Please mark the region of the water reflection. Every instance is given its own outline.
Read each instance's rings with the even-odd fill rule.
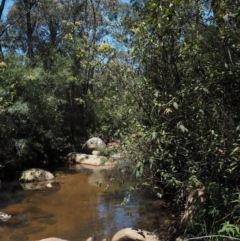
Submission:
[[[106,193],[104,193],[99,196],[98,203],[98,217],[101,221],[101,222],[105,223],[104,234],[105,237],[109,237],[114,233],[123,228],[128,227],[137,227],[135,221],[136,223],[136,219],[140,218],[140,216],[135,206],[134,202],[131,201],[124,206],[120,204],[123,196],[127,193],[119,191],[115,193],[114,197],[113,199],[113,195],[110,195]]]
[[[125,183],[121,180],[113,178],[117,176],[115,172],[109,172],[96,169],[90,171],[84,166],[80,167],[71,167],[71,169],[61,170],[63,174],[56,178],[51,188],[47,188],[34,190],[24,190],[19,183],[15,182],[2,184],[0,195],[0,211],[12,215],[11,219],[4,223],[0,223],[0,239],[6,241],[27,241],[36,240],[54,236],[73,241],[85,240],[91,236],[95,236],[100,240],[105,237],[109,238],[119,230],[125,227],[143,228],[152,231],[160,226],[163,221],[168,219],[163,205],[154,204],[150,197],[146,197],[140,192],[133,193],[125,205],[121,205],[123,201],[129,195],[129,186],[134,184],[134,180],[133,175],[125,176]],[[95,181],[100,178],[104,178],[107,181],[100,187],[95,185]],[[113,180],[110,186],[104,193],[109,180]]]

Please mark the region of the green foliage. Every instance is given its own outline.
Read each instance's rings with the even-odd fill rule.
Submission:
[[[26,171],[22,171],[21,178],[20,176],[19,180],[25,180],[26,174],[27,171],[25,170]]]
[[[132,29],[133,35],[132,58],[138,60],[136,73],[133,78],[131,92],[138,106],[138,113],[135,117],[135,125],[128,129],[131,134],[143,133],[132,140],[130,134],[125,140],[132,157],[136,162],[136,176],[144,179],[144,185],[153,190],[159,197],[168,194],[178,207],[182,207],[189,192],[197,188],[203,189],[207,198],[207,204],[202,216],[198,220],[199,224],[206,222],[206,227],[202,226],[202,230],[194,229],[192,231],[205,233],[216,232],[218,224],[217,220],[226,220],[236,221],[239,213],[234,202],[234,193],[238,191],[239,175],[239,123],[240,119],[239,92],[239,53],[237,37],[239,33],[234,24],[226,26],[220,19],[227,6],[232,7],[230,2],[213,6],[193,2],[171,1],[144,1],[138,19],[133,19],[134,25]],[[207,7],[212,7],[217,21],[205,20],[209,17],[204,15]],[[227,219],[230,212],[231,219]]]
[[[117,85],[124,85],[125,79],[121,82],[123,68],[127,69],[125,65],[115,58],[116,52],[114,48],[103,41],[108,28],[107,22],[101,16],[107,14],[111,15],[119,10],[122,5],[112,1],[106,1],[100,6],[92,1],[84,7],[76,2],[73,7],[70,3],[53,5],[49,2],[43,3],[40,8],[36,8],[36,12],[29,12],[31,19],[27,27],[24,21],[9,21],[13,23],[9,26],[8,33],[10,41],[5,43],[4,57],[0,63],[0,114],[1,124],[0,128],[1,142],[0,158],[5,165],[12,165],[16,168],[22,168],[22,166],[39,166],[56,162],[58,157],[65,156],[69,151],[80,149],[80,143],[86,140],[89,135],[95,133],[108,139],[121,127],[127,124],[122,120],[127,116],[122,104],[127,98],[128,93],[125,92],[125,99],[119,102],[122,89]],[[25,9],[25,2],[14,2],[15,6],[8,14],[8,20],[12,19]],[[82,18],[83,11],[87,11],[88,19]],[[119,109],[114,110],[116,103],[120,103]],[[38,20],[39,25],[35,26],[33,19]],[[70,10],[76,7],[79,11]],[[25,21],[27,16],[21,15]],[[42,29],[47,31],[42,35]],[[117,23],[113,18],[112,23]],[[39,19],[40,14],[44,17]],[[27,53],[27,58],[23,53]],[[108,63],[104,63],[107,59]]]
[[[60,78],[54,80],[54,76],[49,71],[48,73],[40,67],[36,68],[26,67],[27,62],[21,62],[19,58],[9,55],[6,59],[7,67],[2,76],[0,107],[1,111],[1,126],[0,130],[1,136],[1,150],[0,154],[4,164],[21,168],[22,165],[42,165],[50,161],[54,162],[64,149],[63,147],[67,139],[67,132],[65,132],[63,126],[64,117],[61,109],[67,101],[62,98],[61,87],[64,86]]]
[[[205,209],[194,227],[202,227],[201,231],[195,229],[196,233],[212,233],[219,229],[219,220],[225,222],[219,233],[238,236],[239,210],[239,197],[236,198],[239,183],[240,117],[239,92],[240,55],[239,36],[239,5],[230,1],[214,1],[204,4],[200,1],[163,0],[137,1],[132,0],[133,8],[125,7],[117,11],[113,1],[105,1],[98,9],[95,0],[80,9],[79,13],[62,8],[56,16],[53,9],[44,4],[46,15],[37,28],[38,31],[45,28],[49,30],[50,36],[44,36],[36,32],[33,43],[25,26],[18,21],[9,29],[10,43],[6,43],[6,54],[0,63],[0,142],[1,146],[0,153],[1,165],[14,164],[20,168],[24,165],[32,166],[52,163],[59,156],[80,147],[80,143],[90,135],[98,136],[107,141],[117,138],[122,139],[122,146],[126,149],[130,159],[135,162],[135,174],[145,188],[150,188],[159,197],[169,196],[177,208],[182,208],[189,193],[195,189],[203,189],[207,198]],[[33,55],[27,59],[22,53],[29,52],[32,43]],[[232,18],[225,21],[227,8],[232,11]],[[106,33],[114,37],[111,42],[103,39]],[[50,20],[54,15],[57,25],[53,27]],[[110,21],[101,15],[108,12]],[[120,13],[122,18],[115,17],[116,12]],[[101,154],[110,155],[108,151]],[[89,18],[81,18],[87,14]],[[18,33],[24,33],[18,38]]]
[[[217,232],[220,234],[222,234],[227,235],[233,237],[240,237],[240,230],[238,226],[234,224],[229,223],[229,221],[226,221],[226,222],[222,224],[222,228]]]
[[[102,156],[109,158],[114,152],[114,150],[113,149],[105,148],[100,148],[98,149],[99,153],[99,154],[97,155]]]

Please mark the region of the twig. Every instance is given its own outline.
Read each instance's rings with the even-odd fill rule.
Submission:
[[[186,241],[190,240],[194,240],[208,238],[213,238],[217,237],[220,238],[218,237],[223,238],[227,238],[233,240],[240,240],[240,238],[230,237],[232,236],[218,235],[206,235],[208,236],[203,236],[199,237],[191,238],[186,239]]]

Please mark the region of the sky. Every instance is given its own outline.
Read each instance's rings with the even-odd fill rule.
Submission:
[[[15,0],[6,0],[6,1],[3,13],[2,19],[5,20],[10,7],[13,5],[14,1]]]

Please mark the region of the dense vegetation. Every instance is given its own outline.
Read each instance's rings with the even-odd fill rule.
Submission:
[[[238,1],[208,0],[189,1],[179,0],[152,0],[132,1],[128,4],[115,0],[106,0],[52,1],[16,0],[7,13],[7,18],[2,14],[7,1],[1,1],[0,12],[1,57],[0,62],[0,131],[1,139],[0,160],[2,167],[10,170],[55,163],[69,151],[78,150],[82,142],[88,137],[96,135],[107,141],[119,137],[136,163],[135,175],[139,178],[140,184],[154,191],[158,197],[167,196],[173,200],[173,205],[181,209],[189,192],[195,189],[203,189],[206,196],[206,205],[198,219],[185,231],[197,234],[216,234],[223,224],[220,234],[240,236],[239,225],[239,210],[240,198],[239,191],[240,111],[240,44],[239,40],[240,10]]]

